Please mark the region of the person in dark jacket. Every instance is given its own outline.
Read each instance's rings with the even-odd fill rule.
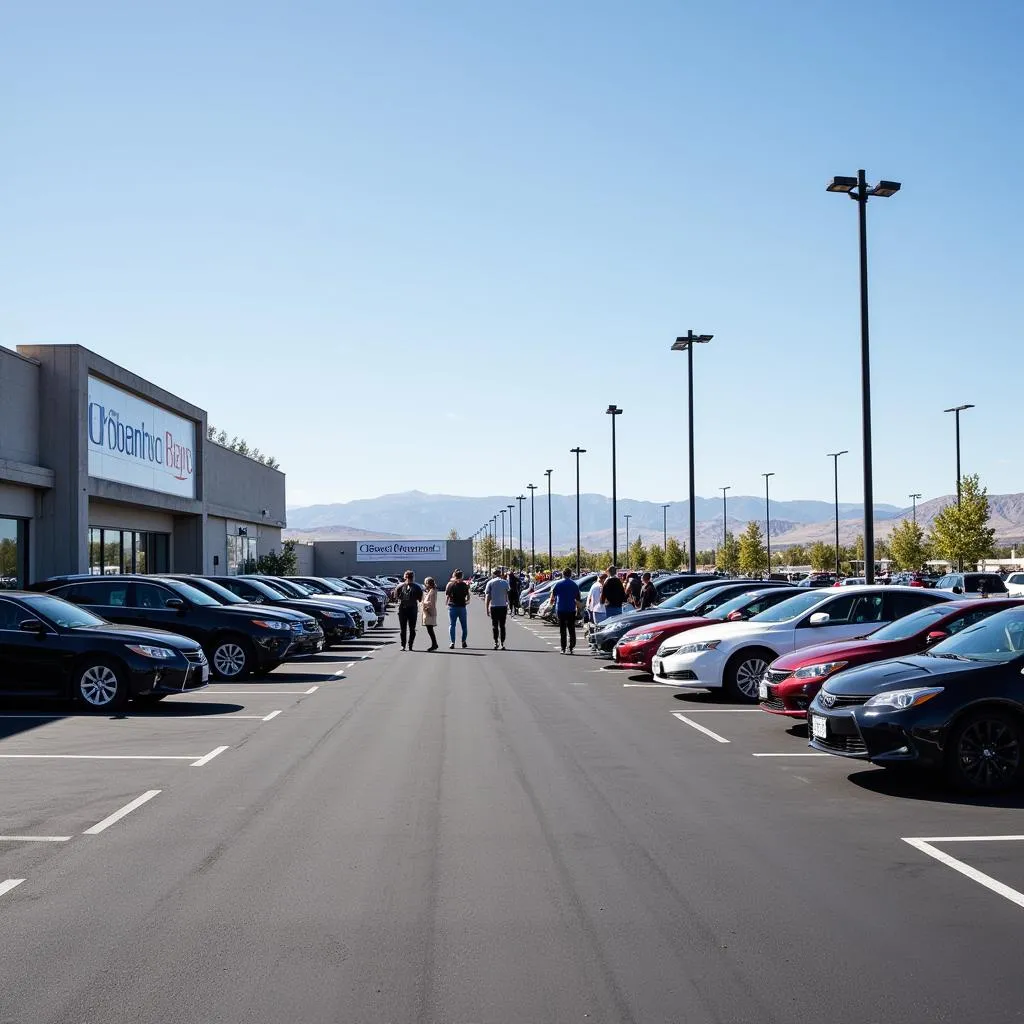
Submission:
[[[401,650],[413,650],[419,606],[424,594],[419,585],[414,582],[414,573],[407,569],[403,575],[403,583],[396,588],[394,593],[398,606],[398,613],[400,630]]]
[[[639,573],[632,572],[628,574],[626,589],[629,603],[638,608],[640,607],[641,583]]]
[[[518,571],[514,570],[510,570],[507,577],[508,587],[508,595],[509,607],[513,616],[519,615],[519,611],[521,587],[521,582]]]
[[[626,593],[622,581],[618,578],[616,566],[608,566],[608,576],[602,588],[601,595],[601,602],[605,609],[606,617],[618,616],[622,613],[623,606],[626,602]]]
[[[638,608],[642,611],[655,605],[657,601],[657,592],[652,581],[650,572],[644,572],[642,576],[642,583],[640,591]]]

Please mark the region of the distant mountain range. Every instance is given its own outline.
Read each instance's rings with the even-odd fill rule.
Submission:
[[[445,538],[453,527],[461,537],[469,537],[501,508],[515,505],[513,530],[506,510],[505,537],[519,533],[518,503],[510,496],[464,497],[413,491],[342,503],[288,508],[286,538],[335,541],[387,537]],[[773,547],[834,541],[834,504],[816,500],[771,501],[771,539]],[[629,514],[630,541],[641,535],[646,543],[662,543],[662,504],[623,498],[618,500],[619,546],[625,545],[625,515]],[[587,550],[611,549],[611,498],[602,494],[580,495],[581,542]],[[1005,544],[1024,540],[1024,494],[990,495],[991,525],[995,528],[997,542]],[[576,495],[551,495],[553,548],[565,552],[575,547],[576,525]],[[722,499],[698,497],[695,502],[697,548],[710,550],[722,542]],[[727,499],[728,530],[738,535],[752,518],[765,526],[763,497],[736,495]],[[862,531],[863,505],[840,502],[840,543],[851,544]],[[885,504],[875,504],[876,537],[885,538],[900,520],[911,517],[911,509]],[[688,501],[673,502],[666,512],[668,533],[684,543],[688,534]],[[534,503],[536,547],[547,548],[547,492],[537,491]],[[940,509],[956,499],[950,494],[917,505],[917,520],[926,530]],[[530,542],[530,500],[523,501],[524,545]]]

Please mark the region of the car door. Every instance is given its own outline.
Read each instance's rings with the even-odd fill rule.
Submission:
[[[834,597],[803,617],[792,634],[793,649],[850,638],[864,634],[877,627],[866,623],[865,616],[878,615],[875,621],[881,622],[882,606],[882,594],[861,595],[856,592],[856,588],[849,588],[849,592],[845,592]],[[828,620],[820,625],[811,625],[811,618],[821,613],[828,614]]]
[[[160,629],[197,639],[196,631],[190,621],[188,605],[176,592],[157,582],[134,582],[130,596],[134,624],[150,628]],[[177,601],[182,602],[183,607],[168,607],[167,601]]]
[[[60,689],[61,656],[56,632],[48,625],[38,633],[21,630],[21,622],[30,619],[40,621],[37,616],[13,601],[0,598],[0,690],[7,693],[32,694],[54,693]]]
[[[109,621],[124,624],[131,624],[133,621],[128,598],[130,581],[119,579],[100,579],[80,582],[56,589],[55,595],[88,608]]]

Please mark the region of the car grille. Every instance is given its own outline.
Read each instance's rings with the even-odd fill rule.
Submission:
[[[184,651],[184,656],[189,663],[195,665],[204,665],[208,662],[204,653],[205,652],[201,651]]]
[[[301,625],[305,632],[312,634],[319,632],[320,628],[316,620],[310,620],[302,623]]]
[[[841,695],[828,693],[833,702],[825,706],[831,709],[863,705],[869,699],[869,695]]]
[[[774,695],[771,695],[768,698],[761,700],[761,706],[769,709],[781,711],[786,710],[784,702],[782,699]]]
[[[774,685],[788,678],[791,674],[789,670],[768,669],[764,678],[769,685]]]
[[[859,735],[838,735],[831,732],[826,739],[819,738],[815,740],[816,744],[827,749],[849,754],[862,754],[867,752],[866,745]]]

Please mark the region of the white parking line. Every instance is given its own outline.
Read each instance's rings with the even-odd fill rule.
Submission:
[[[71,836],[54,836],[0,835],[0,842],[65,842],[70,840]]]
[[[96,835],[101,833],[121,819],[159,794],[161,790],[151,790],[144,793],[96,824],[85,830],[82,834],[89,835]]]
[[[1,896],[9,892],[26,880],[22,878],[17,879],[10,879],[0,882],[0,896]]]
[[[662,684],[656,683],[645,684],[629,683],[622,684],[624,688],[662,688]]]
[[[731,742],[727,739],[688,718],[683,714],[679,712],[672,712],[673,716],[698,731],[723,744]]]
[[[0,759],[33,759],[80,760],[124,760],[128,761],[141,760],[153,760],[188,761],[193,759],[193,755],[82,755],[60,754],[0,754]]]
[[[338,677],[343,676],[345,671],[344,668],[332,673],[333,677]]]
[[[229,748],[229,746],[225,745],[216,748],[200,758],[192,762],[191,766],[196,767],[204,766]]]
[[[1017,905],[1024,908],[1024,894],[936,848],[932,844],[938,842],[970,842],[1017,841],[1024,840],[1024,836],[1006,836],[943,837],[921,838],[902,838],[906,843]]]
[[[816,752],[785,752],[783,753],[753,753],[752,756],[761,758],[794,757],[831,757],[832,755],[826,753]]]
[[[283,712],[280,710],[275,710],[262,717],[262,722],[267,722],[273,719]]]
[[[179,698],[184,697],[188,699],[208,700],[212,697],[227,696],[236,696],[307,695],[317,691],[320,686],[313,686],[303,690],[278,691],[253,689],[246,691],[215,690],[204,691],[193,694],[173,695]]]
[[[686,712],[691,714],[696,713],[761,713],[760,708],[710,708],[688,707]]]

